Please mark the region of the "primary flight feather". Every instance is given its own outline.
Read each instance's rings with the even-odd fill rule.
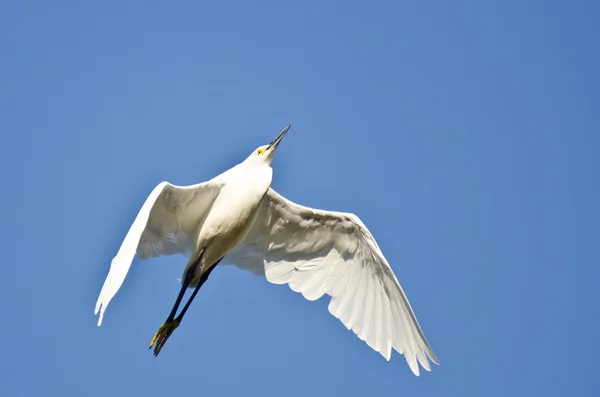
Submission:
[[[330,296],[329,312],[389,361],[392,349],[404,355],[412,373],[419,375],[419,362],[425,370],[430,370],[429,361],[440,364],[425,337],[403,290],[372,235],[358,217],[349,213],[323,211],[302,206],[289,201],[270,188],[272,177],[271,163],[274,152],[291,126],[287,126],[274,141],[253,151],[244,161],[207,182],[189,186],[176,186],[166,182],[160,183],[149,195],[129,230],[117,254],[113,259],[95,308],[100,327],[107,306],[122,284],[135,255],[142,259],[179,253],[189,257],[182,279],[182,287],[172,311],[151,342],[157,356],[172,332],[178,327],[188,307],[211,272],[222,261],[265,277],[271,283],[286,284],[309,300],[315,300],[326,294]],[[175,315],[187,288],[194,288],[192,295],[176,318]]]

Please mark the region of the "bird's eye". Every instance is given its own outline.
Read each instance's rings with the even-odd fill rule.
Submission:
[[[262,149],[258,149],[257,153],[259,154],[257,155],[262,155],[264,153],[264,149],[260,148]]]

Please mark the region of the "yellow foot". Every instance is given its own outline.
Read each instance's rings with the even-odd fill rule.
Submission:
[[[175,329],[179,326],[180,322],[178,320],[174,320],[171,322],[165,322],[159,329],[152,339],[150,343],[150,349],[156,343],[154,350],[154,355],[157,356],[168,339]]]

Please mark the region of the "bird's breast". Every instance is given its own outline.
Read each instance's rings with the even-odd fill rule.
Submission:
[[[222,188],[198,234],[197,243],[197,249],[206,248],[206,262],[205,266],[209,266],[225,255],[245,238],[251,229],[261,201],[268,187],[265,188],[256,184],[240,182],[242,183],[226,185]]]

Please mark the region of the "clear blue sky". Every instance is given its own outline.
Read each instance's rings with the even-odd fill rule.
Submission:
[[[2,275],[0,389],[1,396],[163,396],[169,394],[291,396],[535,396],[598,395],[600,383],[597,373],[600,261],[600,105],[599,2],[507,1],[402,2],[391,1],[131,2],[3,1],[0,17],[0,167],[3,179],[0,239],[4,254]],[[287,288],[229,267],[216,270],[158,359],[147,350],[148,342],[173,305],[185,259],[179,256],[135,263],[123,287],[110,306],[100,329],[92,312],[110,262],[143,201],[158,181],[188,184],[206,180],[245,158],[252,149],[268,142],[289,122],[293,126],[274,159],[274,188],[299,204],[357,213],[372,231],[405,289],[441,366],[414,378],[401,355],[394,354],[388,363],[327,312],[328,297],[312,303]]]

